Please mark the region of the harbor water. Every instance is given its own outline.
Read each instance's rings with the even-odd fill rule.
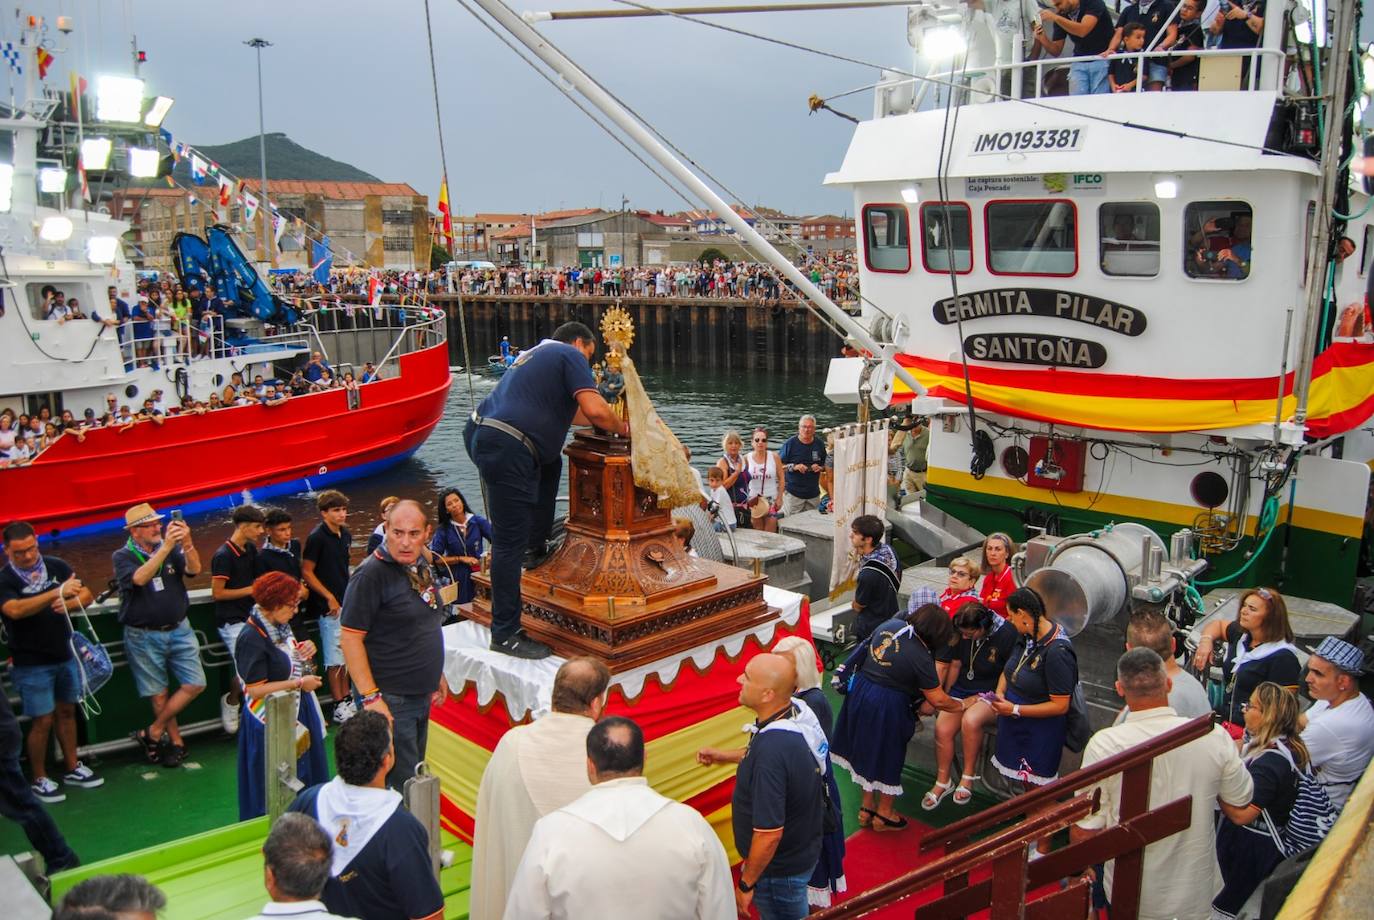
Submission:
[[[823,377],[698,369],[643,375],[644,384],[664,420],[693,453],[693,465],[703,472],[720,454],[720,438],[727,428],[739,430],[747,448],[750,429],[759,424],[769,428],[771,449],[778,450],[785,438],[795,434],[798,417],[805,412],[816,415],[820,428],[854,419],[854,407],[833,405],[820,394]],[[479,478],[462,445],[462,430],[474,404],[496,387],[497,378],[481,374],[468,375],[456,374],[443,418],[430,437],[410,459],[378,475],[345,483],[341,488],[351,500],[348,526],[359,546],[378,521],[378,503],[389,494],[420,500],[433,513],[439,491],[456,486],[481,513],[482,499]],[[110,556],[123,540],[116,531],[45,543],[45,551],[71,562],[79,576],[98,593],[112,576]],[[209,586],[208,561],[215,549],[233,531],[227,511],[187,517],[207,571],[189,582],[193,588]],[[294,515],[294,536],[302,541],[319,520],[311,492],[270,501]]]

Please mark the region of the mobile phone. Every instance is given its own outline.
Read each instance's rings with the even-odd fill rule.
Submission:
[[[170,520],[177,522],[183,522],[183,514],[180,509],[170,511]]]

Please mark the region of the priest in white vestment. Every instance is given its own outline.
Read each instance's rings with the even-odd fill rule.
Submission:
[[[503,915],[510,885],[536,821],[575,800],[590,788],[586,765],[586,737],[604,708],[610,673],[604,663],[589,656],[570,659],[560,667],[554,681],[550,713],[529,724],[512,728],[500,739],[484,771],[478,791],[474,834],[470,908],[470,920],[499,920]]]
[[[724,847],[706,820],[695,809],[654,792],[643,777],[644,745],[642,730],[631,720],[613,716],[598,723],[586,738],[586,769],[593,787],[574,802],[538,820],[512,883],[504,920],[612,920],[632,917],[636,920],[732,920],[736,915],[732,879]]]

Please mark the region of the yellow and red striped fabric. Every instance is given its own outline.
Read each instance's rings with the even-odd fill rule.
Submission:
[[[1197,431],[1273,423],[1279,377],[1186,379],[1104,374],[1060,369],[1000,368],[969,365],[969,375],[974,401],[982,409],[1050,423],[1110,430],[1164,432]],[[1374,344],[1338,341],[1319,355],[1314,365],[1308,422],[1310,431],[1318,437],[1349,430],[1374,415]],[[934,396],[964,403],[965,395],[962,367],[958,362],[901,354],[896,358]],[[1284,379],[1283,418],[1291,417],[1297,406],[1292,392],[1294,375],[1291,371]],[[899,401],[911,398],[911,390],[898,380],[893,400]]]
[[[652,676],[635,698],[627,700],[618,686],[612,686],[606,713],[634,719],[646,735],[646,775],[652,787],[664,795],[697,808],[712,825],[733,862],[737,860],[730,824],[735,765],[699,766],[695,757],[702,747],[737,748],[747,743],[743,727],[754,719],[751,712],[738,704],[738,679],[750,657],[767,649],[751,637],[733,659],[721,649],[707,669],[696,669],[690,658],[683,662],[675,679],[665,686]],[[431,708],[426,763],[441,782],[441,814],[444,827],[466,841],[472,841],[477,793],[483,770],[501,736],[514,724],[499,693],[485,707],[478,704],[476,686],[470,683],[441,706]],[[779,622],[769,646],[789,634],[810,639],[809,615],[806,603],[794,627]]]

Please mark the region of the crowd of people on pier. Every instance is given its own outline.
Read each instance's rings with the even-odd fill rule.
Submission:
[[[796,296],[792,283],[764,263],[718,259],[706,264],[695,263],[659,266],[592,266],[532,267],[520,264],[485,269],[468,265],[421,271],[388,270],[379,274],[381,294],[421,296],[450,292],[485,295],[582,297],[587,296],[650,298],[661,297],[731,299],[769,301]],[[798,260],[798,268],[831,298],[844,302],[858,298],[859,282],[855,251],[850,250]],[[373,275],[361,270],[334,270],[324,286],[304,271],[271,275],[272,286],[285,296],[353,295],[368,296]]]

